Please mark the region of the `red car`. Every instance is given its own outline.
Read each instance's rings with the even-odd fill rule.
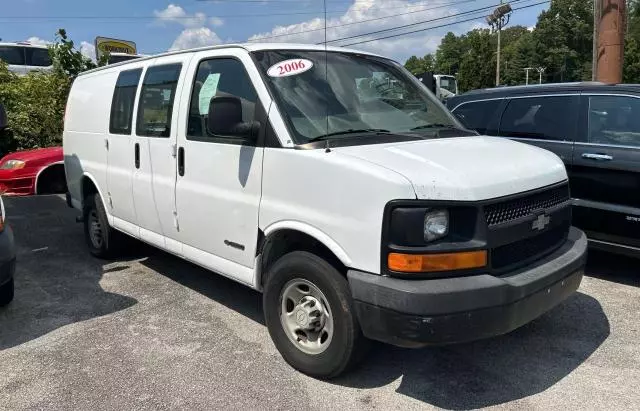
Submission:
[[[22,195],[66,193],[66,182],[62,146],[31,150],[14,152],[3,157],[0,161],[0,193],[7,195]]]

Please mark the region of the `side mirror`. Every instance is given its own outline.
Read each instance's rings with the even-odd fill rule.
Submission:
[[[7,126],[7,115],[4,107],[0,102],[0,130],[2,130],[6,128]]]
[[[242,104],[239,98],[231,96],[225,96],[223,97],[213,97],[210,102],[208,113],[207,127],[209,132],[214,135],[231,136],[246,138],[254,140],[257,139],[258,133],[260,126],[259,122],[243,122],[242,109]]]

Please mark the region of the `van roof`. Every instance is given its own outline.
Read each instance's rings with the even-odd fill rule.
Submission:
[[[7,46],[26,47],[37,48],[46,49],[47,47],[46,45],[36,44],[32,44],[31,42],[25,41],[20,41],[18,42],[0,42],[0,46]]]
[[[292,43],[240,43],[238,44],[226,44],[196,48],[173,51],[144,57],[138,59],[126,61],[105,66],[83,72],[80,76],[109,68],[109,69],[124,65],[165,56],[211,50],[231,48],[241,48],[249,52],[268,50],[300,50],[325,51],[325,45],[304,44]],[[330,46],[326,46],[327,51],[336,52],[344,52],[371,55],[372,56],[380,56],[373,53],[339,47]]]

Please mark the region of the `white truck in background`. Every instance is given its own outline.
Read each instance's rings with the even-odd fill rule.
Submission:
[[[415,76],[434,93],[439,100],[443,101],[452,96],[459,94],[456,76],[444,74],[434,74],[431,72],[424,72]]]

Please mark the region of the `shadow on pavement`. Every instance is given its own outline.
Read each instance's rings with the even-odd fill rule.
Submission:
[[[590,250],[589,252],[588,263],[585,272],[588,276],[631,286],[640,287],[640,259],[623,256],[614,254],[606,253],[602,251]]]
[[[610,331],[609,322],[598,301],[588,295],[578,292],[562,304],[533,322],[505,336],[466,344],[413,350],[377,344],[360,368],[332,382],[338,385],[366,389],[380,387],[401,379],[397,392],[426,403],[446,409],[482,408],[532,396],[551,387],[581,365],[608,338]],[[121,295],[105,292],[99,283],[104,273],[103,262],[90,256],[85,247],[81,224],[72,224],[75,212],[67,208],[62,197],[38,197],[37,210],[32,199],[6,199],[7,213],[14,228],[19,247],[16,300],[8,307],[0,310],[0,350],[26,342],[68,324],[108,314],[128,308],[137,303],[135,299]],[[146,256],[140,263],[160,274],[230,308],[256,322],[263,324],[260,294],[242,285],[151,247],[142,246],[140,254]],[[116,271],[123,268],[115,267],[105,271]]]
[[[150,257],[140,261],[141,264],[162,275],[241,314],[257,323],[264,325],[262,306],[262,295],[256,291],[249,288],[239,283],[205,269],[167,253],[149,246],[141,245],[145,248],[144,253]]]
[[[105,292],[99,283],[104,273],[103,262],[90,256],[84,243],[82,224],[74,224],[76,212],[67,207],[64,198],[57,196],[39,196],[22,198],[4,198],[7,220],[14,231],[17,247],[16,294],[13,302],[6,307],[0,308],[0,351],[32,340],[66,325],[109,314],[136,305],[136,299],[121,295]]]
[[[533,322],[507,335],[466,344],[410,350],[377,344],[364,366],[334,383],[357,388],[371,388],[383,386],[401,377],[401,382],[397,392],[438,407],[449,409],[466,409],[487,407],[527,397],[546,390],[565,377],[586,360],[603,342],[610,335],[609,323],[599,303],[593,298],[578,292],[562,304]]]

